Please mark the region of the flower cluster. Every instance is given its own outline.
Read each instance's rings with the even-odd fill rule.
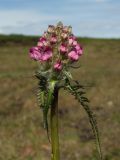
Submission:
[[[31,48],[29,53],[31,58],[43,64],[44,63],[49,62],[50,66],[54,70],[59,72],[60,71],[68,64],[73,62],[78,61],[83,52],[83,50],[81,46],[77,41],[76,37],[72,34],[72,30],[71,26],[63,26],[63,25],[60,21],[56,26],[50,25],[49,25],[47,30],[38,41],[37,46]]]

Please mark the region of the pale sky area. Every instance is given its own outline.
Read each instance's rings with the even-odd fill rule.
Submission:
[[[37,35],[41,35],[44,30],[46,30],[47,26],[50,24],[55,24],[59,21],[61,21],[66,25],[72,25],[75,35],[83,37],[117,38],[120,38],[120,0],[0,0],[0,34],[14,34]]]

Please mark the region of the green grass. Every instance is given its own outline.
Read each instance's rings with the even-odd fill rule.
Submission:
[[[37,66],[36,63],[29,59],[28,55],[28,51],[31,46],[36,44],[38,37],[29,37],[13,35],[11,36],[7,36],[1,35],[0,38],[0,160],[50,160],[50,145],[47,139],[46,133],[42,124],[42,113],[37,105],[36,95],[37,80],[32,76]],[[119,78],[120,70],[120,46],[119,48],[120,40],[110,39],[101,39],[79,38],[80,41],[84,48],[84,55],[80,58],[81,69],[73,70],[72,72],[75,78],[83,84],[88,84],[87,95],[91,102],[92,109],[95,113],[97,117],[101,140],[103,153],[105,160],[119,160],[120,154],[120,144],[119,139],[120,131],[119,127],[120,117],[119,113],[120,109],[119,107],[120,103],[119,94],[120,82]],[[59,105],[60,144],[61,152],[61,160],[95,160],[95,146],[93,141],[93,137],[87,117],[82,108],[70,95],[62,91],[60,92]]]

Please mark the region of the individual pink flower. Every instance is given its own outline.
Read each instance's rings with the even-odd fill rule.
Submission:
[[[75,47],[76,51],[77,51],[78,55],[82,55],[83,53],[83,49],[78,43]]]
[[[51,37],[50,40],[51,43],[54,44],[57,42],[57,37],[55,35]]]
[[[39,41],[44,43],[45,42],[48,40],[44,37],[41,37],[39,40]]]
[[[57,71],[61,71],[62,69],[62,64],[60,60],[58,61],[54,64],[54,69]]]
[[[72,50],[74,51],[72,51],[68,53],[68,57],[73,61],[77,61],[79,58],[79,56],[76,51]]]
[[[71,44],[76,43],[76,37],[73,35],[69,37],[68,41],[69,45],[73,45]]]
[[[61,44],[60,49],[60,53],[64,54],[67,53],[68,49],[65,44]]]
[[[39,51],[38,47],[32,47],[29,52],[31,58],[38,61],[39,59],[40,61],[41,55]]]
[[[40,47],[41,47],[49,45],[48,44],[47,39],[45,37],[41,37],[39,40],[38,44],[36,45]]]
[[[44,47],[44,44],[43,43],[39,41],[37,44],[38,47]]]
[[[39,60],[44,61],[49,61],[47,60],[51,59],[52,55],[52,51],[48,46],[42,53],[41,59]]]
[[[72,44],[74,45],[72,46],[76,46],[78,43],[75,39]]]

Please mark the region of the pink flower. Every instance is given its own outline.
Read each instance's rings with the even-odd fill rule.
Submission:
[[[68,49],[65,44],[61,44],[60,48],[60,52],[64,54],[67,53]]]
[[[76,43],[75,39],[77,38],[73,35],[69,37],[68,41],[69,45],[73,45],[71,44]]]
[[[78,43],[75,47],[76,51],[77,51],[78,55],[82,55],[83,53],[83,49]]]
[[[58,61],[54,64],[54,69],[58,71],[60,71],[62,68],[62,64],[60,60]]]
[[[39,41],[37,44],[38,47],[43,47],[45,45],[43,43]]]
[[[77,51],[80,50],[80,45],[78,43],[75,47],[75,48]]]
[[[37,46],[42,47],[49,45],[48,44],[47,39],[45,37],[41,37],[39,40],[38,44],[37,45]]]
[[[42,55],[40,60],[42,61],[46,61],[50,59],[51,59],[52,55],[52,51],[48,46],[43,52],[42,50]]]
[[[72,46],[76,46],[78,43],[75,39],[72,44],[74,45]]]
[[[41,55],[39,51],[38,47],[32,47],[29,52],[31,58],[38,61],[39,59],[40,61]]]
[[[46,42],[46,38],[44,37],[42,37],[38,40],[41,42]]]
[[[50,40],[51,43],[54,44],[57,42],[57,37],[56,36],[52,36]]]
[[[74,51],[72,51],[68,53],[68,57],[73,61],[77,61],[79,58],[79,56],[76,51],[72,50]]]
[[[72,33],[72,27],[70,26],[63,26],[63,25],[60,21],[56,26],[50,25],[49,26],[47,31],[43,33],[38,42],[36,47],[31,48],[29,53],[31,58],[37,61],[48,63],[50,64],[52,68],[58,71],[62,70],[62,69],[66,63],[77,61],[82,54],[83,54],[83,50],[79,43],[78,43],[77,39]],[[59,58],[59,62],[58,60]]]
[[[52,56],[52,51],[49,47],[43,48],[33,47],[30,49],[30,53],[29,53],[31,58],[38,61],[38,60],[41,61],[45,61],[49,60]]]

